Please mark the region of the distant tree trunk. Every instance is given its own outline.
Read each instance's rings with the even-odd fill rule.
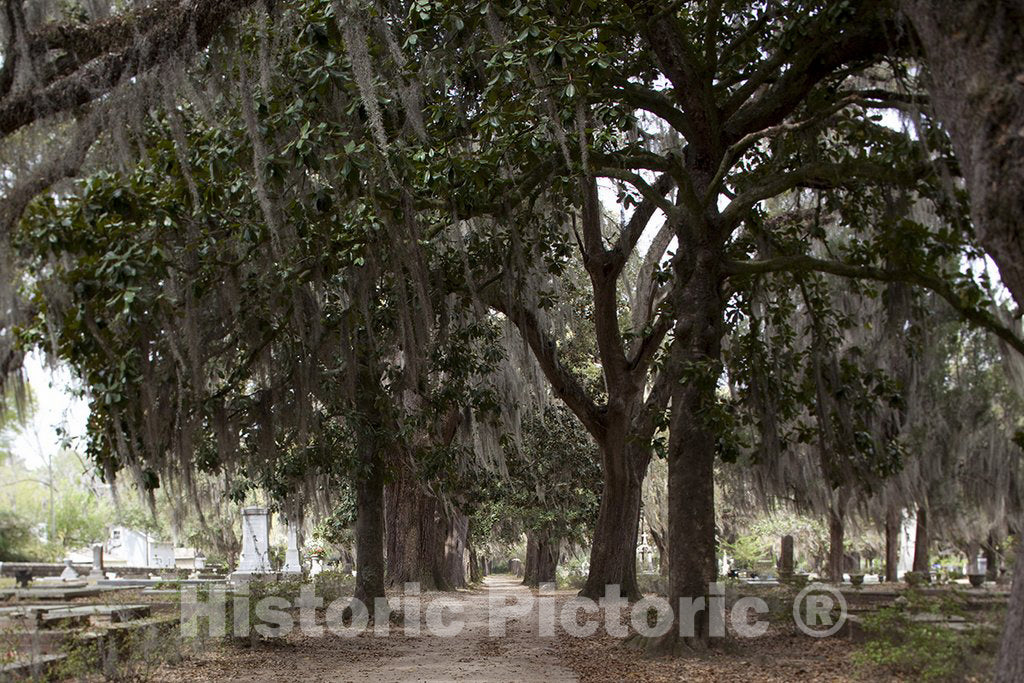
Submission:
[[[452,508],[447,517],[447,535],[444,547],[445,582],[450,590],[466,587],[465,555],[469,521],[467,516],[456,508]]]
[[[447,521],[437,499],[426,491],[412,473],[401,467],[398,474],[386,489],[387,546],[387,576],[389,585],[398,586],[408,582],[420,583],[422,588],[430,590],[451,590],[445,559],[445,544],[447,533]]]
[[[558,554],[558,543],[552,540],[547,532],[543,531],[528,533],[526,561],[524,571],[524,579],[523,584],[532,587],[537,587],[543,583],[554,583],[556,579],[556,574]]]
[[[899,510],[894,506],[890,505],[886,512],[885,529],[886,548],[885,553],[885,581],[894,582],[898,581],[898,569],[901,529],[901,516]]]
[[[665,542],[665,537],[654,529],[650,527],[651,536],[658,550],[659,556],[659,574],[662,576],[667,576],[669,572],[668,553]]]
[[[829,510],[829,537],[830,541],[828,566],[829,582],[836,584],[841,584],[844,576],[844,564],[845,552],[844,548],[845,532],[842,510],[832,506]]]
[[[999,577],[999,558],[996,549],[996,543],[994,535],[990,533],[982,549],[986,562],[986,579],[990,581],[996,581]]]
[[[979,573],[978,558],[980,550],[980,544],[976,542],[970,542],[964,545],[964,551],[967,558],[967,574],[974,574]]]
[[[479,583],[482,579],[481,569],[482,565],[482,561],[478,556],[474,546],[469,546],[470,583],[474,584]]]
[[[915,549],[913,561],[913,571],[925,573],[930,573],[929,538],[927,516],[926,508],[920,506],[917,510],[917,518],[915,540]]]
[[[536,577],[538,585],[546,583],[555,583],[559,550],[557,541],[553,541],[550,537],[545,534],[538,541],[538,551]]]
[[[536,579],[535,579],[537,563],[538,545],[535,532],[527,532],[527,539],[523,569],[523,585],[536,585]]]

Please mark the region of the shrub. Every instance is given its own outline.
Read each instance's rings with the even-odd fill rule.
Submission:
[[[30,529],[30,523],[15,513],[6,510],[0,512],[0,561],[26,561],[30,559],[30,549],[33,544],[34,539]]]
[[[583,571],[579,566],[574,567],[559,567],[556,576],[556,582],[559,588],[578,589],[582,589],[587,580],[587,573]]]
[[[323,599],[325,607],[338,598],[353,596],[355,584],[355,577],[348,573],[341,570],[326,570],[314,577],[314,584],[315,594]]]
[[[637,578],[640,593],[647,594],[667,595],[667,578],[657,574],[640,574]]]
[[[863,617],[863,628],[869,639],[854,656],[854,661],[860,666],[880,667],[895,675],[916,680],[939,680],[963,677],[968,660],[976,660],[980,667],[979,655],[994,649],[996,641],[988,632],[978,628],[965,632],[956,631],[943,624],[920,621],[913,618],[914,614],[929,613],[947,617],[963,614],[964,599],[957,591],[936,599],[927,598],[913,592],[908,593],[904,603],[880,609]]]

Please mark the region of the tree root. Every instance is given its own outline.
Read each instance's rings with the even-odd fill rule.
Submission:
[[[673,630],[664,635],[656,637],[644,636],[638,633],[632,633],[623,642],[624,647],[639,650],[649,657],[687,657],[700,656],[706,654],[710,647],[710,642],[701,638],[693,637],[681,637]]]

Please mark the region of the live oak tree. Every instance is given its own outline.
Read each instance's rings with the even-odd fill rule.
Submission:
[[[1020,307],[1024,301],[1024,252],[1019,229],[1024,183],[1024,77],[1024,32],[1020,28],[1024,19],[1024,5],[1019,1],[970,0],[947,8],[931,3],[909,0],[897,3],[920,42],[922,60],[928,72],[932,109],[948,130],[970,196],[972,218],[980,242],[999,266],[1001,278]],[[1024,635],[1024,582],[1016,580],[995,679],[1001,682],[1024,678],[1024,653],[1018,645]]]
[[[511,545],[525,533],[527,539],[523,584],[535,587],[542,583],[554,582],[561,550],[582,544],[592,534],[600,497],[600,473],[593,443],[570,412],[562,406],[553,403],[540,414],[525,421],[520,444],[506,438],[505,474],[494,474],[483,482],[482,500],[472,519],[473,524],[496,542]]]
[[[966,182],[974,224],[1016,296],[1013,219],[1019,198],[1019,51],[1013,3],[999,4],[987,17],[1009,19],[982,36],[976,16],[993,2],[937,17],[923,2],[715,2],[681,5],[634,1],[514,2],[507,6],[421,1],[406,3],[298,3],[255,15],[230,46],[203,51],[235,3],[166,3],[87,27],[131,25],[139,44],[116,32],[68,57],[66,35],[38,57],[25,47],[50,29],[17,16],[21,3],[6,2],[0,110],[20,136],[35,119],[103,99],[120,79],[131,82],[194,45],[205,80],[224,89],[233,117],[225,143],[214,125],[205,142],[244,174],[194,163],[187,108],[167,107],[162,167],[174,170],[170,195],[146,198],[144,211],[108,222],[88,204],[79,204],[82,244],[49,227],[30,239],[37,273],[64,275],[63,252],[87,255],[81,291],[38,290],[44,318],[63,321],[65,356],[78,358],[101,400],[94,427],[112,453],[188,454],[202,432],[232,453],[236,438],[266,459],[280,439],[302,445],[318,422],[365,427],[357,458],[369,508],[377,510],[381,482],[376,464],[388,420],[406,417],[406,393],[427,397],[437,318],[472,302],[500,310],[521,331],[553,389],[600,444],[605,481],[587,592],[618,582],[630,593],[640,486],[658,423],[668,426],[670,599],[702,596],[715,575],[714,463],[729,456],[730,407],[718,392],[724,377],[722,342],[733,296],[760,274],[813,272],[927,286],[975,323],[990,327],[1018,352],[1024,346],[999,323],[958,268],[961,253],[973,253],[946,132]],[[564,366],[547,309],[572,244],[587,271],[603,386],[591,392]],[[793,240],[765,219],[765,202],[802,191],[814,194],[817,212],[839,216],[863,232],[840,253],[806,220]],[[9,216],[56,179],[77,173],[101,125],[116,115],[85,117],[68,155],[27,154],[47,162],[17,176],[26,182]],[[623,297],[623,267],[653,220],[650,278],[637,296]],[[879,124],[873,113],[888,109],[923,111],[915,137]],[[600,188],[610,186],[631,209],[612,233],[603,211]],[[998,75],[998,87],[960,106],[963,75]],[[906,196],[927,198],[941,217],[938,228],[907,217]],[[14,107],[33,70],[40,73],[39,107]],[[210,22],[182,32],[180,8],[210,12]],[[138,377],[149,396],[140,415],[125,403]],[[440,261],[449,280],[437,289],[426,263]],[[115,182],[97,195],[118,215]],[[355,400],[355,383],[374,398],[372,412]],[[5,331],[2,371],[16,365]],[[1019,606],[1009,619],[1008,635],[1024,623]],[[36,225],[64,219],[55,205]],[[366,540],[372,544],[380,524],[367,519]],[[924,106],[926,86],[943,128]],[[912,67],[915,58],[931,68],[934,78]],[[1024,586],[1018,581],[1014,604],[1024,605]],[[187,98],[198,112],[210,98]],[[135,109],[149,110],[155,99],[141,98]],[[138,480],[153,483],[151,472],[139,467]],[[625,301],[645,303],[627,317]],[[150,286],[131,289],[140,271]],[[905,28],[908,16],[924,53]],[[707,641],[706,623],[692,644]],[[961,55],[972,68],[955,69]]]

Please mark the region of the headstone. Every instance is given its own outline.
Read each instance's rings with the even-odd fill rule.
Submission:
[[[311,566],[309,575],[311,578],[316,576],[323,571],[323,564],[321,558],[315,556],[311,558]]]
[[[205,569],[205,563],[206,559],[204,554],[198,553],[194,557],[194,563],[193,565],[195,570],[200,570]]]
[[[903,511],[900,532],[897,568],[897,573],[898,577],[902,577],[905,573],[913,570],[913,560],[915,552],[916,538],[916,513],[912,512]]]
[[[242,549],[237,569],[236,574],[257,574],[268,573],[272,571],[269,559],[269,514],[267,509],[262,507],[249,507],[242,510]]]
[[[88,576],[88,580],[101,580],[105,578],[103,570],[103,563],[104,559],[103,555],[104,551],[104,545],[99,543],[92,546],[93,556],[92,568]]]
[[[71,558],[67,558],[64,562],[66,565],[60,576],[61,581],[71,581],[76,580],[80,577],[73,567]]]
[[[794,559],[794,543],[792,535],[783,535],[781,542],[781,552],[779,564],[779,572],[780,576],[788,577],[793,575],[795,566]]]
[[[175,568],[174,544],[171,542],[154,542],[151,546],[151,550],[150,567],[157,568]]]
[[[287,546],[285,560],[285,564],[282,570],[283,574],[297,575],[301,575],[302,571],[297,540],[297,529],[295,524],[289,519],[287,526]]]

